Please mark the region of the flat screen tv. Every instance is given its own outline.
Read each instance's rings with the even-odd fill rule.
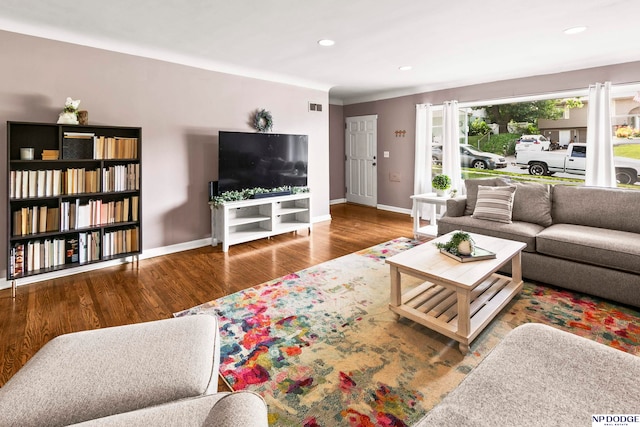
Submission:
[[[308,135],[302,135],[219,131],[219,146],[218,195],[228,191],[237,191],[254,188],[272,189],[284,186],[307,186],[308,144]]]

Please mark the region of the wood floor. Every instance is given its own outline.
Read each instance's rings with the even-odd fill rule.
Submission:
[[[311,236],[304,232],[287,234],[231,247],[228,253],[223,253],[219,246],[214,248],[210,246],[140,261],[137,269],[134,264],[107,268],[48,281],[18,287],[16,299],[12,299],[10,288],[0,292],[0,387],[49,340],[63,333],[169,318],[174,313],[266,281],[400,236],[412,237],[412,223],[409,216],[351,204],[339,204],[331,207],[332,221],[315,224]]]

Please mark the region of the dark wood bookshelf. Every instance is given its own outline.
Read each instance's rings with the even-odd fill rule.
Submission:
[[[140,127],[77,125],[7,121],[7,281],[14,281],[21,278],[132,256],[139,256],[142,246],[142,230],[141,165],[142,131]],[[92,243],[94,250],[87,249],[83,261],[71,260],[70,244],[72,240]],[[43,150],[57,150],[58,159],[42,160]],[[20,157],[22,148],[33,148],[33,160],[25,160]],[[61,227],[63,214],[69,217],[70,228]],[[80,155],[84,158],[63,158],[63,143],[69,156]],[[106,191],[108,178],[112,181],[110,187],[117,187],[116,191]],[[73,211],[65,212],[63,206],[74,205]],[[33,246],[40,246],[38,255],[34,251]],[[84,144],[80,150],[73,144]],[[35,209],[39,216],[35,224]],[[47,211],[51,215],[41,220]],[[36,176],[35,185],[29,182]],[[85,224],[87,211],[89,224]],[[111,240],[117,241],[107,247]],[[92,144],[89,151],[86,144]],[[60,249],[63,241],[65,249]],[[55,248],[55,255],[50,252]]]

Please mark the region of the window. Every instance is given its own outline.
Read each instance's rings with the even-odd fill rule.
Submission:
[[[527,97],[466,103],[460,103],[460,114],[461,144],[468,144],[462,152],[461,161],[463,179],[507,174],[517,180],[540,180],[554,183],[579,184],[584,182],[584,171],[573,169],[551,170],[545,175],[532,175],[527,165],[517,164],[516,150],[525,149],[541,152],[541,158],[551,154],[557,157],[569,155],[568,146],[572,143],[586,143],[588,107],[588,88],[584,90]],[[640,190],[640,83],[612,87],[612,120],[613,153],[615,157],[616,177],[619,186]],[[442,151],[442,106],[433,106],[432,149],[433,174],[441,173]],[[505,120],[495,114],[501,106],[512,105],[514,110],[522,110],[531,105],[536,108],[549,108],[554,104],[558,111],[539,116],[536,120],[522,120],[518,117],[512,120]],[[572,157],[586,158],[586,146],[573,146]],[[478,156],[486,155],[485,161],[469,158],[471,154]],[[468,147],[475,148],[475,154]]]

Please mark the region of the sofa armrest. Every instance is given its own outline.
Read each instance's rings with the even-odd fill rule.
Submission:
[[[446,211],[445,216],[454,217],[460,217],[464,215],[466,204],[467,196],[459,196],[457,197],[448,199],[446,202]]]
[[[188,426],[207,427],[268,427],[268,411],[267,404],[261,396],[249,391],[238,391],[230,393],[225,392],[185,399],[102,418],[87,421],[73,426],[81,427],[145,427],[149,426],[160,427]]]
[[[234,427],[238,426],[251,427],[268,427],[268,408],[266,403],[262,397],[256,393],[245,391],[240,391],[228,394],[217,402],[211,412],[211,417],[215,422],[204,425],[209,425],[219,427]]]
[[[219,361],[219,336],[216,318],[207,314],[71,333],[56,337],[39,350],[0,390],[0,425],[66,425],[147,407],[185,398],[216,392]]]

